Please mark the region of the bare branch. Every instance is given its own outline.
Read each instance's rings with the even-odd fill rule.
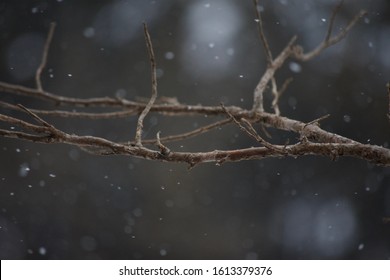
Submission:
[[[271,65],[273,60],[271,51],[266,37],[264,31],[263,27],[263,23],[262,19],[261,14],[258,8],[259,6],[258,0],[253,0],[254,6],[255,6],[256,20],[258,28],[259,34],[259,36],[262,42],[264,49],[265,54],[267,59],[268,64]]]
[[[274,77],[275,73],[283,64],[287,58],[291,55],[292,51],[292,47],[298,37],[294,36],[287,45],[278,56],[275,60],[273,60],[272,64],[268,66],[265,72],[261,78],[259,82],[254,91],[254,99],[252,111],[264,112],[263,101],[263,94],[270,80]]]
[[[227,119],[226,119],[219,121],[213,123],[205,126],[200,127],[191,131],[184,133],[175,135],[171,135],[160,138],[160,140],[166,142],[170,142],[179,141],[187,139],[200,135],[209,131],[215,128],[220,127],[227,124],[231,122],[231,118]],[[156,139],[145,139],[147,140],[143,140],[143,144],[157,144],[158,140]],[[130,144],[135,145],[135,142]]]
[[[230,117],[237,126],[251,137],[258,141],[258,139],[256,135],[258,133],[252,133],[254,132],[249,130],[241,124],[239,120],[238,120],[225,108],[223,104],[221,104],[221,106],[229,117]]]
[[[29,109],[20,104],[16,105],[21,108],[24,111],[31,116],[37,121],[42,124],[42,125],[51,129],[54,128],[54,127],[45,121],[37,115],[29,110]]]
[[[313,124],[318,126],[320,121],[321,121],[329,117],[330,115],[331,114],[327,114],[319,118],[315,119],[311,121],[306,124],[305,124],[304,128],[305,128],[309,125],[312,125]]]
[[[331,45],[341,40],[364,13],[360,12],[345,28],[332,38],[332,31],[336,14],[341,4],[335,8],[330,20],[328,30],[324,40],[317,48],[308,53],[304,53],[300,47],[294,45],[297,37],[293,37],[279,55],[274,60],[263,30],[261,14],[256,10],[259,32],[268,61],[267,68],[254,91],[254,99],[252,111],[236,106],[209,106],[181,104],[177,101],[156,103],[157,93],[156,63],[149,31],[144,23],[144,32],[147,49],[150,58],[152,91],[151,97],[147,103],[109,97],[95,98],[75,98],[57,95],[44,91],[41,84],[41,74],[46,64],[49,47],[54,31],[54,24],[50,29],[43,53],[42,61],[36,73],[37,88],[30,88],[19,85],[0,82],[0,92],[5,93],[16,94],[51,102],[58,106],[68,105],[73,106],[69,111],[59,110],[40,110],[27,108],[22,105],[15,105],[0,100],[0,107],[15,111],[23,111],[39,123],[38,125],[4,114],[0,114],[0,122],[11,125],[11,128],[0,129],[0,136],[42,143],[63,143],[75,146],[95,155],[124,155],[159,161],[176,162],[185,162],[191,167],[203,162],[213,162],[220,164],[226,161],[236,161],[276,157],[312,155],[328,156],[333,160],[341,156],[349,156],[359,158],[380,165],[390,166],[390,149],[372,145],[363,144],[343,136],[326,131],[320,128],[318,123],[327,117],[327,115],[307,123],[281,116],[278,104],[281,95],[285,90],[291,79],[286,80],[278,90],[275,74],[278,69],[282,67],[287,59],[293,55],[301,60],[307,60],[314,57]],[[134,142],[128,143],[114,142],[97,136],[82,136],[66,133],[47,122],[40,116],[51,116],[71,118],[101,119],[121,118],[139,114]],[[201,134],[226,124],[234,122],[238,127],[264,147],[198,152],[175,152],[166,147],[163,142],[184,140]],[[155,138],[142,141],[143,120],[150,111],[169,116],[195,115],[222,116],[229,115],[227,119],[220,120],[185,133],[160,137],[160,131]],[[262,128],[269,127],[285,131],[295,132],[303,140],[297,144],[275,145],[263,140],[252,124],[259,124]],[[273,100],[272,105],[276,114],[265,113],[263,106],[263,94],[270,81],[272,85]],[[143,146],[143,144],[156,144],[159,150],[153,150]],[[390,85],[386,85],[389,97],[389,111],[388,116],[390,121]],[[101,112],[95,107],[108,108],[110,112]],[[71,110],[77,107],[83,107],[86,112]],[[253,0],[256,6],[259,1]]]
[[[11,138],[27,140],[28,141],[44,143],[48,143],[47,139],[49,139],[47,135],[39,136],[41,135],[34,135],[34,134],[17,131],[6,130],[4,129],[0,129],[0,136]]]
[[[2,114],[0,114],[0,121],[13,125],[32,131],[39,133],[45,133],[48,131],[46,127],[44,127],[36,125],[30,123],[13,117]]]
[[[156,143],[158,147],[159,148],[161,153],[163,156],[167,156],[170,152],[170,149],[168,148],[164,145],[162,143],[160,139],[160,132],[161,131],[157,132],[156,137],[157,143]]]
[[[388,112],[387,116],[390,122],[390,83],[389,81],[386,85],[388,94],[388,104],[389,102],[388,107]]]
[[[154,53],[152,44],[149,32],[148,31],[147,24],[145,23],[143,24],[144,30],[144,34],[147,48],[149,55],[151,67],[151,73],[152,91],[152,95],[148,103],[140,115],[138,119],[135,138],[136,145],[140,147],[142,146],[142,142],[141,139],[142,137],[143,121],[146,116],[149,112],[153,105],[157,97],[157,82],[156,65]]]
[[[324,41],[320,43],[317,47],[308,53],[304,53],[302,47],[298,46],[294,47],[294,56],[298,59],[302,61],[307,61],[317,56],[325,49],[337,43],[345,37],[350,30],[358,21],[362,17],[368,13],[364,10],[361,10],[348,24],[345,28],[341,30],[338,34],[331,37],[331,33],[335,16],[338,11],[340,7],[340,3],[334,11],[332,15],[327,33]]]
[[[249,121],[243,118],[239,120],[238,120],[232,115],[226,109],[222,103],[221,105],[223,109],[224,109],[226,113],[234,122],[237,126],[251,137],[255,139],[256,141],[264,146],[269,149],[274,150],[278,152],[281,152],[277,147],[263,139],[257,132]],[[241,123],[242,121],[245,125],[244,127]]]
[[[327,33],[324,42],[329,41],[330,38],[333,30],[333,25],[337,14],[341,8],[343,4],[344,0],[341,0],[337,6],[334,9],[331,15],[329,22]]]
[[[53,37],[56,24],[57,23],[53,22],[50,24],[50,28],[47,37],[44,47],[43,53],[42,55],[42,59],[40,64],[36,71],[35,80],[36,80],[36,84],[38,91],[43,91],[43,90],[41,82],[41,76],[42,72],[46,66],[48,54],[51,42]]]
[[[272,92],[273,96],[272,107],[273,108],[276,115],[280,115],[280,111],[278,103],[281,96],[287,88],[290,83],[291,83],[293,79],[291,78],[286,79],[282,86],[280,90],[277,89],[276,79],[274,78],[273,77],[271,81],[272,83]]]
[[[346,156],[359,158],[378,165],[390,166],[390,150],[379,146],[356,143],[313,143],[309,142],[292,145],[273,145],[274,149],[270,149],[266,147],[249,148],[225,151],[218,150],[207,152],[190,153],[186,152],[171,152],[167,155],[162,157],[160,152],[147,149],[143,147],[132,147],[127,145],[123,145],[98,137],[70,135],[65,133],[62,137],[41,136],[41,137],[19,133],[11,131],[0,130],[0,135],[5,137],[16,138],[35,142],[46,143],[63,143],[85,148],[90,152],[99,155],[125,155],[154,160],[173,162],[184,162],[193,166],[200,163],[210,162],[214,162],[218,163],[228,161],[233,162],[245,160],[263,159],[274,157],[282,157],[289,156],[294,157],[306,155],[311,155],[326,156],[334,160],[341,156]]]

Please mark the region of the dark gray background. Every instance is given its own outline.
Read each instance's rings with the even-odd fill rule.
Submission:
[[[309,156],[296,159],[272,159],[215,165],[203,164],[188,172],[186,165],[154,162],[120,156],[100,157],[87,154],[72,146],[32,144],[22,141],[0,138],[0,258],[5,259],[23,258],[74,259],[214,259],[297,259],[388,259],[390,255],[390,224],[382,221],[390,215],[390,170],[350,158],[331,159]],[[252,1],[67,1],[22,1],[0,0],[0,80],[34,87],[34,72],[39,62],[50,21],[58,22],[47,65],[43,75],[44,88],[50,92],[72,97],[117,96],[133,99],[150,96],[150,71],[141,23],[148,21],[159,68],[159,92],[161,96],[177,97],[180,102],[191,104],[217,105],[221,103],[251,108],[253,90],[265,68],[265,60],[257,32]],[[385,85],[390,79],[390,10],[389,1],[345,1],[335,24],[336,32],[363,7],[368,13],[341,43],[327,50],[315,60],[303,64],[289,61],[277,75],[280,85],[288,76],[295,79],[280,101],[282,115],[308,122],[329,113],[331,117],[321,123],[323,128],[362,142],[389,146],[390,126],[386,117],[388,101]],[[264,26],[275,56],[295,33],[305,49],[311,49],[323,39],[331,12],[337,1],[281,1],[262,1]],[[67,132],[100,136],[119,141],[133,139],[136,116],[127,119],[98,121],[46,118]],[[178,151],[199,151],[253,146],[257,144],[231,125],[194,139],[168,145]],[[215,120],[215,117],[162,117],[150,113],[145,122],[145,138],[153,137],[161,129],[162,135],[183,132]],[[42,101],[1,93],[2,100],[22,104],[31,108],[54,108]],[[275,143],[294,142],[298,136],[269,129]],[[271,99],[267,93],[267,111]]]

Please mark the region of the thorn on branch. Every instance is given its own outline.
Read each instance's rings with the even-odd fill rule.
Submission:
[[[48,54],[50,47],[51,42],[53,37],[56,25],[55,21],[50,24],[50,26],[46,41],[45,43],[43,52],[41,62],[39,66],[36,71],[35,78],[36,82],[36,86],[39,91],[43,91],[41,80],[41,76],[42,72],[46,66]]]
[[[148,28],[146,23],[143,23],[144,33],[144,35],[149,56],[151,68],[151,73],[152,93],[151,98],[141,113],[138,119],[135,138],[135,142],[138,147],[142,147],[142,137],[143,121],[146,116],[149,112],[153,105],[157,97],[157,81],[156,66],[155,57],[152,44],[151,38],[149,33]]]

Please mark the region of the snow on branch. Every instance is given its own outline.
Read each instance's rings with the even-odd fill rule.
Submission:
[[[361,10],[337,35],[332,35],[334,21],[341,4],[336,7],[332,13],[324,40],[313,50],[304,52],[302,47],[296,44],[297,37],[293,36],[280,53],[274,58],[265,35],[263,23],[257,0],[253,0],[255,6],[256,20],[260,37],[268,64],[253,93],[253,105],[250,110],[236,106],[217,105],[213,106],[193,105],[182,104],[178,102],[158,102],[157,91],[156,61],[151,38],[146,23],[143,27],[145,39],[151,70],[151,98],[146,102],[134,101],[122,98],[106,97],[77,98],[62,96],[44,90],[41,81],[41,74],[45,67],[51,42],[54,34],[55,24],[51,24],[43,52],[42,59],[35,76],[36,88],[32,88],[0,81],[0,94],[8,93],[37,99],[57,106],[56,110],[42,110],[27,108],[23,105],[0,101],[0,108],[4,109],[0,115],[0,122],[19,128],[19,130],[0,128],[0,136],[41,143],[60,143],[72,145],[95,155],[124,155],[158,161],[187,163],[191,168],[200,163],[211,162],[218,164],[246,160],[257,160],[273,157],[297,157],[309,155],[328,157],[333,160],[345,156],[358,158],[377,165],[390,166],[390,149],[379,146],[361,143],[340,135],[323,130],[319,124],[327,115],[306,123],[301,121],[282,116],[278,104],[282,94],[292,79],[285,80],[279,90],[275,76],[276,71],[282,67],[287,59],[292,57],[301,61],[306,61],[320,55],[322,51],[343,39],[352,28],[366,12]],[[97,120],[126,118],[139,115],[135,131],[135,138],[126,142],[115,142],[101,137],[70,134],[58,128],[53,124],[46,121],[45,117],[76,118]],[[217,150],[197,152],[178,152],[167,147],[166,143],[189,139],[229,124],[237,125],[243,132],[256,141],[257,146],[230,150]],[[219,119],[196,129],[160,137],[160,130],[153,139],[142,139],[143,121],[149,112],[167,116],[191,116],[202,115],[213,116]],[[281,145],[271,143],[260,136],[254,125],[292,132],[297,135],[297,143]],[[273,96],[272,106],[274,113],[266,112],[263,105],[263,95],[270,82]],[[105,108],[107,111],[86,112],[78,111],[84,107],[94,109]],[[72,109],[64,110],[57,108],[65,105]],[[25,114],[28,120],[20,118],[21,113]],[[388,93],[390,98],[390,86],[387,86]],[[390,120],[390,100],[388,115]]]

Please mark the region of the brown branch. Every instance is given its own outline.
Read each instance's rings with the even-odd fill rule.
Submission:
[[[273,77],[271,81],[272,83],[272,92],[273,96],[272,107],[273,108],[276,115],[280,115],[280,111],[278,103],[281,96],[287,88],[290,83],[291,83],[293,79],[291,78],[286,79],[282,86],[280,90],[278,90],[275,77],[274,79]]]
[[[266,37],[264,31],[263,26],[263,22],[260,11],[259,12],[258,7],[259,5],[258,0],[253,0],[254,6],[255,6],[256,20],[258,28],[259,34],[259,36],[262,42],[265,54],[267,59],[268,65],[271,65],[273,61],[272,54]]]
[[[331,19],[330,17],[328,28],[325,39],[324,38],[325,43],[327,40],[328,42],[330,38],[333,30],[333,25],[337,14],[340,10],[343,4],[344,0],[341,0],[337,6],[334,9],[331,15]]]
[[[238,120],[232,115],[226,109],[222,103],[221,106],[225,111],[227,115],[231,118],[238,127],[251,137],[255,139],[257,142],[261,144],[267,148],[273,150],[277,150],[275,151],[280,152],[277,147],[263,139],[257,132],[249,121],[243,118],[239,120]],[[245,126],[242,125],[241,122],[245,124]]]
[[[192,167],[199,163],[210,162],[221,163],[227,161],[236,161],[274,157],[313,155],[325,156],[335,159],[341,156],[349,156],[362,159],[380,165],[390,166],[390,150],[383,147],[359,143],[353,140],[321,129],[318,124],[325,116],[306,123],[288,118],[279,115],[278,103],[280,96],[287,86],[288,79],[278,91],[275,77],[275,73],[292,54],[302,60],[307,60],[319,54],[324,49],[342,39],[363,14],[358,14],[343,30],[333,37],[331,35],[338,6],[332,14],[325,40],[314,50],[305,54],[298,46],[294,46],[296,36],[292,39],[277,57],[273,60],[262,26],[260,12],[258,16],[260,33],[269,63],[254,92],[254,102],[252,110],[248,110],[235,106],[215,106],[189,105],[177,103],[169,104],[156,104],[157,92],[156,64],[151,39],[145,23],[144,28],[144,34],[151,65],[152,95],[147,104],[123,99],[107,97],[97,98],[76,98],[60,96],[44,91],[42,87],[40,77],[46,63],[49,46],[54,28],[49,34],[41,64],[36,74],[37,88],[28,88],[23,86],[0,82],[0,91],[52,102],[59,106],[66,105],[86,107],[115,108],[110,112],[85,112],[54,110],[50,111],[44,110],[29,109],[21,105],[15,105],[5,102],[0,102],[0,106],[7,109],[22,111],[37,121],[38,125],[0,113],[0,121],[18,127],[21,131],[10,129],[0,129],[0,136],[42,143],[64,143],[78,147],[90,153],[98,155],[125,155],[153,160],[175,162],[185,162]],[[140,114],[138,119],[135,140],[133,144],[114,142],[97,136],[82,136],[65,133],[43,119],[41,115],[97,119],[125,117],[136,114]],[[265,147],[199,152],[175,152],[166,147],[163,142],[183,140],[196,136],[234,121],[242,130]],[[228,115],[230,119],[224,119],[185,133],[161,137],[158,132],[155,139],[141,141],[143,121],[149,112],[155,112],[169,116],[194,115]],[[272,127],[276,129],[295,132],[301,137],[302,141],[293,145],[275,145],[268,142],[259,135],[252,125],[257,122],[263,127]],[[270,80],[272,84],[272,90],[274,95],[273,106],[276,114],[265,113],[263,107],[263,94]],[[156,144],[159,150],[153,150],[145,147],[141,144]],[[390,118],[390,87],[388,84],[389,106],[389,120]]]
[[[142,137],[143,121],[146,116],[149,112],[153,105],[157,97],[157,82],[156,65],[154,53],[152,44],[149,32],[148,31],[147,24],[145,23],[143,24],[144,30],[144,34],[147,48],[150,60],[151,68],[151,76],[152,90],[152,94],[150,99],[146,106],[143,110],[138,119],[135,138],[135,142],[138,147],[142,147],[142,141],[141,139]]]
[[[165,156],[169,155],[170,151],[170,149],[166,147],[166,146],[162,144],[160,137],[160,132],[161,131],[157,132],[156,137],[156,144],[160,150],[160,151],[163,156]]]
[[[56,137],[49,136],[33,137],[11,131],[0,130],[0,135],[7,137],[14,138],[43,143],[63,143],[86,148],[88,151],[98,155],[124,155],[137,157],[152,160],[171,162],[183,162],[187,163],[191,166],[201,163],[212,162],[219,163],[228,161],[233,162],[245,160],[263,159],[274,157],[282,157],[289,156],[294,157],[306,155],[326,156],[334,160],[341,156],[345,156],[359,158],[378,165],[390,166],[390,150],[379,146],[356,143],[314,143],[308,142],[285,146],[279,145],[273,145],[276,149],[270,149],[266,147],[249,148],[224,151],[218,150],[207,152],[192,153],[184,152],[171,152],[166,155],[162,156],[160,152],[140,147],[134,147],[124,144],[120,144],[98,137],[70,135],[65,133]],[[96,152],[92,151],[96,148]]]
[[[307,61],[317,56],[325,49],[337,43],[343,39],[354,25],[358,22],[360,18],[367,14],[366,10],[361,10],[348,24],[345,28],[341,30],[338,34],[331,37],[332,28],[334,23],[335,17],[337,13],[340,8],[341,2],[334,10],[332,15],[330,21],[327,33],[324,41],[323,41],[314,49],[308,53],[304,53],[301,46],[295,46],[294,51],[294,55],[296,59],[303,61]]]
[[[215,128],[220,127],[231,122],[231,120],[229,119],[223,119],[225,120],[218,121],[208,125],[200,127],[200,128],[192,130],[188,132],[175,135],[171,135],[160,138],[160,140],[166,142],[170,142],[179,141],[187,139],[200,135],[209,131]],[[149,139],[143,140],[143,144],[157,144],[158,141],[156,137],[156,139]],[[131,145],[135,145],[135,143],[131,141]]]
[[[327,143],[350,143],[357,144],[358,142],[343,136],[323,130],[318,126],[314,124],[307,124],[303,122],[295,120],[285,117],[267,113],[256,114],[257,121],[264,124],[266,126],[276,128],[281,130],[294,132],[314,142]]]
[[[0,91],[36,98],[41,100],[54,102],[57,106],[64,105],[71,105],[81,107],[98,107],[107,108],[112,107],[117,108],[130,109],[138,112],[142,112],[146,106],[144,103],[131,101],[126,99],[121,99],[108,97],[94,98],[75,98],[62,96],[47,92],[41,92],[35,89],[13,84],[2,82],[0,82]],[[176,116],[185,115],[223,115],[225,114],[220,106],[187,105],[183,104],[159,104],[152,106],[151,111],[167,115],[178,115]],[[238,114],[243,109],[237,106],[228,106],[229,110]],[[76,114],[68,113],[64,113],[64,117],[80,117]],[[99,118],[99,114],[95,114],[96,118]]]
[[[13,125],[35,132],[40,133],[47,133],[47,131],[48,131],[46,127],[44,127],[36,125],[30,123],[13,117],[2,114],[0,114],[0,121]]]
[[[254,96],[253,109],[252,107],[253,112],[264,112],[263,101],[263,94],[270,80],[274,77],[275,73],[284,63],[287,58],[291,55],[292,51],[292,47],[298,37],[294,36],[287,45],[278,56],[277,58],[273,60],[272,64],[268,66],[265,72],[261,78],[259,82],[254,91]]]
[[[44,91],[19,85],[12,84],[4,82],[0,82],[0,91],[41,99],[41,100],[54,102],[57,105],[70,105],[84,107],[140,107],[144,108],[146,106],[144,104],[130,101],[128,100],[108,97],[86,98],[76,98],[68,97],[57,95]]]
[[[40,91],[44,91],[43,90],[41,82],[41,76],[42,72],[46,66],[48,54],[51,42],[53,37],[56,24],[57,23],[52,22],[50,25],[49,31],[47,37],[44,47],[42,58],[41,62],[38,68],[37,68],[35,77],[37,89]]]
[[[319,126],[319,122],[329,117],[330,115],[331,114],[327,114],[319,118],[313,120],[305,124],[304,128],[305,128],[309,125],[313,125],[312,124]]]
[[[37,115],[29,110],[29,109],[20,104],[16,105],[21,108],[24,111],[31,116],[37,121],[43,125],[45,127],[50,128],[48,129],[53,129],[54,127],[50,124],[45,121]]]
[[[388,96],[388,112],[387,116],[389,121],[390,121],[390,82],[389,82],[386,84]]]
[[[49,143],[48,138],[49,140],[48,135],[34,135],[34,134],[17,131],[6,130],[4,129],[0,129],[0,136],[17,139],[21,139],[33,142],[44,143]]]

